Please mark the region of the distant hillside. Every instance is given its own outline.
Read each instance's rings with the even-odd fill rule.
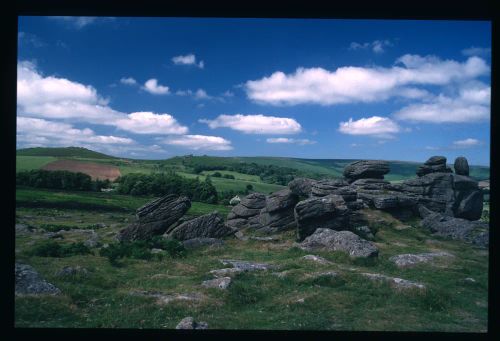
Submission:
[[[49,148],[43,147],[36,147],[32,148],[20,149],[16,151],[17,156],[39,156],[62,157],[92,158],[95,159],[118,159],[115,157],[111,156],[84,148],[80,147]]]

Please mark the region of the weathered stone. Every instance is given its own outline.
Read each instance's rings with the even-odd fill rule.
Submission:
[[[207,246],[212,246],[219,247],[224,245],[224,242],[220,239],[199,237],[201,238],[194,238],[186,240],[182,242],[185,248],[189,250],[195,249]]]
[[[471,221],[464,219],[451,217],[438,213],[433,213],[427,215],[421,222],[421,226],[429,229],[433,234],[453,239],[463,240],[465,242],[474,244],[478,246],[486,248],[489,243],[489,227],[488,223],[477,221]]]
[[[361,273],[361,275],[366,277],[372,280],[377,280],[388,281],[394,288],[399,289],[425,289],[425,285],[420,283],[415,282],[399,278],[392,277],[380,274],[372,273]]]
[[[328,195],[328,196],[316,198],[309,198],[298,203],[295,207],[295,220],[297,224],[297,237],[300,242],[313,233],[319,227],[340,230],[344,230],[349,229],[349,210],[346,205],[344,199],[338,195]]]
[[[258,263],[246,261],[235,260],[231,260],[223,259],[224,260],[220,260],[224,265],[228,265],[229,264],[233,265],[234,268],[238,268],[244,271],[263,270],[276,269],[277,267],[273,265],[265,263]]]
[[[276,237],[255,237],[253,236],[248,238],[252,240],[263,241],[270,242],[274,242],[280,240]]]
[[[238,196],[233,197],[231,200],[230,198],[229,204],[233,206],[234,206],[240,203],[241,201],[240,197]]]
[[[392,186],[390,182],[383,179],[373,179],[369,178],[371,179],[360,179],[356,180],[350,184],[350,187],[357,191],[360,190],[386,190],[391,189],[391,185]]]
[[[156,304],[160,305],[164,305],[174,301],[200,301],[205,297],[199,293],[182,293],[168,294],[160,292],[154,291],[142,291],[134,290],[129,292],[130,295],[156,298]]]
[[[20,223],[16,223],[15,226],[15,230],[16,234],[27,234],[33,232],[33,228],[29,225]]]
[[[318,228],[313,234],[308,237],[300,244],[299,248],[309,251],[323,250],[332,251],[340,251],[347,252],[352,257],[360,257],[365,258],[378,256],[378,250],[374,244],[361,238],[355,234],[349,231],[337,231],[325,228]]]
[[[374,240],[374,235],[368,226],[357,226],[352,228],[352,232],[353,232],[362,238],[368,240]]]
[[[346,187],[350,184],[346,180],[342,179],[336,179],[334,180],[323,180],[317,181],[312,184],[311,191],[312,196],[320,197],[332,194],[338,194],[334,193],[338,188]]]
[[[432,253],[409,254],[402,254],[393,256],[388,259],[393,262],[400,268],[412,267],[420,263],[426,263],[431,261],[437,257],[452,257],[454,256],[447,252],[430,252]]]
[[[288,188],[295,194],[301,197],[308,197],[310,196],[312,191],[312,187],[316,182],[317,181],[312,179],[306,178],[296,178],[289,183],[288,184]]]
[[[78,265],[74,267],[68,266],[63,267],[62,269],[56,272],[56,276],[64,277],[67,276],[76,276],[74,275],[87,276],[90,272],[85,268]]]
[[[273,193],[266,198],[266,202],[265,207],[266,211],[270,213],[272,212],[284,210],[288,209],[292,207],[293,208],[298,201],[298,196],[290,190],[286,188],[286,189],[281,190]]]
[[[177,324],[176,329],[208,329],[208,323],[204,322],[197,322],[191,317],[186,317],[183,319]]]
[[[229,219],[225,223],[227,227],[237,230],[247,226],[248,222],[247,219],[239,218],[235,219],[231,219],[227,218]]]
[[[256,223],[258,224],[257,228],[261,229],[266,227],[275,232],[292,229],[296,227],[294,216],[294,207],[298,200],[298,196],[288,189],[284,189],[273,193],[266,198],[266,206],[261,210]],[[249,221],[249,226],[252,226],[252,220]]]
[[[261,193],[256,192],[248,195],[244,198],[241,200],[240,204],[250,209],[255,209],[259,210],[265,207],[266,203],[266,197],[265,195]]]
[[[32,266],[25,264],[15,263],[15,294],[18,295],[41,295],[39,294],[57,295],[61,293],[60,289],[56,287],[52,284],[41,278],[39,274]]]
[[[483,208],[483,193],[479,190],[477,190],[472,192],[466,196],[459,202],[458,206],[455,211],[455,217],[462,218],[470,220],[476,220],[480,219],[482,214]]]
[[[223,217],[216,211],[209,214],[204,215],[188,221],[180,225],[171,231],[167,236],[180,240],[185,240],[204,237],[207,238],[218,238],[226,236],[232,233],[234,231],[227,227],[224,223]]]
[[[164,252],[165,250],[158,248],[152,248],[151,251],[152,254],[160,254]]]
[[[227,268],[211,270],[210,273],[211,274],[215,277],[219,278],[220,277],[225,277],[229,276],[234,275],[241,272],[247,271],[249,270],[244,270],[241,268],[233,267],[235,268]]]
[[[459,175],[469,176],[469,167],[467,159],[464,157],[457,157],[455,160],[454,165],[455,173]]]
[[[348,164],[344,169],[343,175],[347,178],[350,183],[358,179],[366,178],[379,179],[383,179],[385,174],[389,173],[390,169],[387,161],[371,160],[363,160],[357,161]]]
[[[417,169],[417,174],[419,177],[427,174],[434,173],[450,173],[452,172],[450,168],[446,166],[446,157],[442,156],[434,156],[430,158],[424,163],[424,164]]]
[[[84,245],[90,248],[94,248],[100,245],[100,240],[99,236],[96,232],[92,231],[93,232],[89,238],[84,242]]]
[[[303,259],[313,261],[315,262],[324,265],[331,264],[333,263],[329,261],[324,258],[314,255],[307,255],[302,257]]]
[[[202,282],[202,286],[206,287],[207,288],[215,288],[222,289],[224,290],[228,288],[231,282],[231,278],[229,277],[219,277],[219,278],[208,280]]]
[[[120,231],[117,238],[121,241],[140,240],[148,239],[156,235],[160,235],[166,232],[169,227],[170,226],[181,218],[190,207],[192,202],[186,197],[178,197],[175,195],[170,194],[148,203],[137,210],[136,213],[137,221]]]

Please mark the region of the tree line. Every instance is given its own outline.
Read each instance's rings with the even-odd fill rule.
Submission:
[[[103,188],[106,188],[110,186],[110,180],[98,180],[92,181],[92,179],[89,175],[79,172],[74,172],[59,170],[54,171],[40,170],[30,170],[28,171],[21,171],[16,174],[16,185],[26,186],[30,187],[68,190],[87,191],[99,191]]]

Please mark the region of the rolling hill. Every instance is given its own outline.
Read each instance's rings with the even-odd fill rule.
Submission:
[[[116,157],[112,156],[90,150],[85,148],[79,147],[64,147],[60,148],[38,147],[32,148],[20,149],[16,151],[16,156],[36,156],[59,157],[70,157],[81,158],[104,159],[119,159]]]

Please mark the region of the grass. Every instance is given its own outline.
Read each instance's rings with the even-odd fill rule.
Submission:
[[[333,263],[329,265],[322,265],[302,259],[306,252],[294,246],[294,231],[287,231],[280,235],[281,240],[273,244],[252,240],[244,241],[228,238],[222,248],[205,248],[188,251],[184,258],[120,259],[121,266],[115,267],[95,250],[91,254],[70,256],[61,258],[33,256],[29,252],[43,238],[36,233],[16,236],[16,260],[32,265],[46,279],[62,290],[63,295],[56,297],[16,297],[15,310],[15,324],[19,327],[148,328],[174,328],[184,316],[192,316],[199,321],[207,321],[210,329],[358,330],[427,331],[451,331],[458,332],[485,331],[487,323],[487,271],[488,257],[484,251],[460,242],[433,238],[426,231],[416,227],[400,230],[395,228],[401,223],[382,212],[367,210],[371,217],[382,220],[375,241],[380,250],[379,260],[372,263],[355,262],[342,252],[313,252]],[[108,227],[96,230],[103,243],[113,243],[111,235],[124,225],[110,226],[130,215],[118,212],[99,213],[90,211],[19,208],[16,215],[22,222],[28,214],[33,224],[52,218],[54,224],[70,223],[71,219],[82,219],[84,225],[94,223],[97,215]],[[234,277],[230,287],[225,291],[201,287],[201,282],[211,278],[210,270],[226,267],[218,260],[227,258],[271,263],[280,267],[279,271],[287,271],[288,275],[280,278],[271,274],[272,270],[246,273]],[[455,257],[406,269],[399,269],[388,259],[392,255],[411,252],[426,252],[440,250],[452,253]],[[359,275],[360,272],[380,273],[423,283],[428,287],[426,291],[396,291],[386,283],[372,282]],[[173,302],[167,305],[157,305],[153,298],[130,295],[131,291],[144,291],[170,293],[199,293],[204,296],[200,302]],[[63,266],[84,266],[90,273],[84,277],[62,277],[55,275]],[[83,240],[78,234],[67,235],[56,243],[67,245]],[[314,279],[313,273],[332,271],[338,272],[338,278],[319,277]],[[467,277],[475,278],[474,284],[463,280]],[[253,231],[244,231],[248,236]]]
[[[57,160],[57,158],[49,156],[22,156],[16,155],[16,172],[32,170],[40,169],[40,168],[49,163]]]

